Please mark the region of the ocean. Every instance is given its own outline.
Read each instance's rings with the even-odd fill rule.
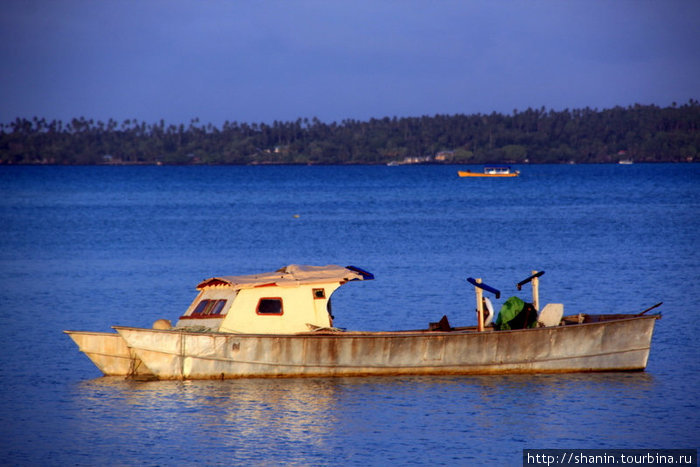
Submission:
[[[521,465],[524,449],[604,449],[699,448],[700,435],[700,164],[638,164],[630,165],[524,165],[515,179],[460,179],[457,166],[356,166],[92,167],[0,166],[0,460],[10,465]],[[62,331],[66,329],[108,331],[112,325],[149,327],[158,318],[176,320],[196,295],[195,284],[208,277],[272,271],[288,264],[354,265],[375,273],[375,281],[347,283],[333,295],[334,325],[353,330],[421,329],[447,315],[452,325],[474,325],[475,292],[465,279],[476,276],[504,292],[495,309],[512,294],[530,300],[530,290],[516,291],[515,284],[535,270],[546,271],[540,279],[540,303],[564,303],[566,313],[639,312],[662,301],[646,372],[540,375],[274,379],[144,382],[104,377]]]

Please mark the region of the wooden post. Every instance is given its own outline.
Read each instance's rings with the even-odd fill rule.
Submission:
[[[483,306],[482,289],[478,287],[475,287],[476,298],[477,304],[477,329],[479,332],[484,331]],[[477,277],[476,282],[480,284],[483,281]]]
[[[533,305],[535,309],[535,310],[539,312],[539,279],[540,278],[536,277],[532,279],[532,293]],[[537,274],[538,271],[532,271],[533,275]]]

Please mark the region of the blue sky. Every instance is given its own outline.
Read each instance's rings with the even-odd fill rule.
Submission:
[[[326,122],[370,118],[502,112],[544,107],[551,109],[626,106],[638,103],[664,106],[700,98],[700,2],[694,0],[634,1],[619,0],[461,1],[407,0],[339,1],[287,0],[188,1],[180,0],[4,0],[0,5],[0,122],[9,122],[19,117],[69,120],[81,116],[101,121],[135,119],[148,122],[187,123],[195,117],[203,123],[285,121],[316,117]]]

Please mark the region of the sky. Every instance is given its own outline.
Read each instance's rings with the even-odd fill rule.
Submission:
[[[387,117],[415,117],[440,114],[510,113],[531,108],[561,109],[625,107],[636,104],[667,106],[700,98],[700,2],[693,0],[459,0],[166,0],[3,0],[0,4],[0,122],[8,123],[17,118],[73,119],[83,117],[100,121],[134,119],[150,123],[187,124],[193,119],[219,126],[226,122],[269,123],[315,117],[327,123]]]

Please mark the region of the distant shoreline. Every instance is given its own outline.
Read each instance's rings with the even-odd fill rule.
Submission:
[[[344,167],[361,166],[376,167],[387,166],[387,164],[375,163],[318,163],[314,164],[304,163],[269,163],[247,164],[219,163],[173,164],[144,162],[107,163],[95,164],[37,163],[0,163],[0,167],[4,166],[8,167],[13,166],[17,167],[24,166],[67,167],[188,167],[220,167],[227,166],[236,167],[293,166],[297,167],[308,166],[315,166],[319,167],[330,166]],[[419,166],[447,166],[458,167],[481,166],[493,164],[516,166],[564,165],[630,165],[653,164],[689,164],[700,163],[697,159],[688,161],[651,161],[635,162],[628,164],[617,162],[562,162],[558,163],[554,162],[506,163],[502,162],[484,163],[430,163],[400,164],[394,167]]]
[[[268,124],[227,122],[220,128],[194,120],[188,125],[149,124],[133,120],[100,122],[81,118],[66,122],[42,119],[17,119],[10,123],[0,123],[0,164],[43,165],[404,165],[431,164],[570,164],[635,162],[691,162],[700,159],[700,102],[691,99],[687,104],[662,108],[652,105],[638,105],[599,110],[589,108],[559,111],[530,108],[510,114],[441,115],[405,118],[387,117],[365,121],[345,120],[340,123],[324,123],[315,118]]]

